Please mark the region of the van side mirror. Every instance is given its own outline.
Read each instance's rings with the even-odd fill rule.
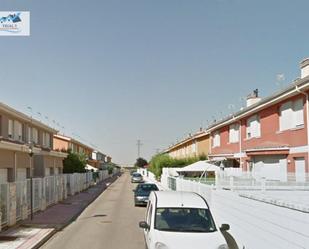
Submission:
[[[230,228],[229,224],[222,224],[220,228],[220,231],[228,231]]]
[[[148,222],[142,221],[140,222],[139,223],[139,227],[147,230],[150,228],[148,224],[146,223]]]

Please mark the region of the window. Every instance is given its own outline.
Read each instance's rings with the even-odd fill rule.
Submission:
[[[148,210],[147,214],[146,221],[150,228],[151,224],[152,212],[153,207],[152,204],[150,204]]]
[[[38,130],[36,128],[32,128],[32,141],[34,144],[38,144]]]
[[[157,208],[155,215],[156,215],[155,222],[155,229],[163,231],[188,232],[196,232],[200,233],[202,232],[207,233],[216,231],[215,225],[211,215],[209,209],[195,208]]]
[[[193,142],[192,147],[192,152],[195,153],[196,151],[196,142]]]
[[[304,125],[303,103],[303,99],[299,99],[295,101],[288,101],[281,105],[280,110],[280,114],[279,121],[280,131],[282,131],[298,127]]]
[[[31,137],[31,130],[32,128],[28,126],[27,129],[27,142],[30,143],[32,142]]]
[[[230,125],[229,130],[229,142],[231,143],[235,143],[239,142],[239,124],[238,123]]]
[[[17,141],[22,141],[22,124],[18,121],[14,120],[13,125],[13,139]]]
[[[220,133],[221,132],[217,131],[214,133],[213,140],[213,147],[217,147],[220,146]]]
[[[43,132],[43,144],[42,142],[43,147],[50,148],[50,134],[46,132]]]
[[[247,122],[247,126],[246,130],[247,138],[259,137],[261,136],[260,125],[260,120],[258,115],[254,115],[249,118],[248,118]]]
[[[8,123],[8,136],[9,138],[13,138],[13,120],[10,120],[9,118]]]

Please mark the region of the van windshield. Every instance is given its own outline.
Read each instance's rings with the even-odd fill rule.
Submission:
[[[157,208],[156,212],[155,229],[163,231],[186,232],[212,232],[216,231],[215,225],[211,215],[209,209],[192,208]]]

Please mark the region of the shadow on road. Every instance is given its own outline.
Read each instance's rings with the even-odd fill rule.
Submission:
[[[228,232],[226,231],[222,231],[222,233],[228,245],[228,248],[231,249],[239,249],[239,248],[235,240],[232,235]]]

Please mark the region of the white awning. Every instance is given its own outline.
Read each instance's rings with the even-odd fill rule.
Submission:
[[[197,162],[182,168],[175,170],[178,172],[201,172],[218,171],[221,169],[218,166],[208,163],[205,161],[199,161]]]
[[[225,157],[219,156],[217,157],[213,157],[208,161],[223,161],[228,159]]]
[[[98,168],[92,166],[88,164],[87,164],[85,168],[85,169],[90,171],[91,170],[95,171],[95,172],[99,170],[100,169],[96,169]]]

